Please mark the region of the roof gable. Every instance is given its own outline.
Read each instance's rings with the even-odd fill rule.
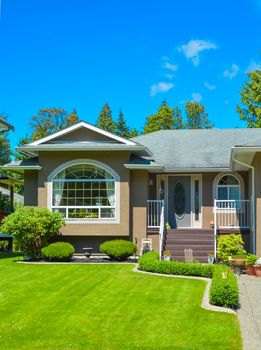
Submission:
[[[45,144],[49,143],[71,142],[69,141],[78,142],[84,142],[82,141],[89,142],[110,142],[118,143],[126,145],[136,145],[135,141],[131,141],[101,129],[83,121],[48,136],[40,139],[29,144],[31,146],[36,146]]]

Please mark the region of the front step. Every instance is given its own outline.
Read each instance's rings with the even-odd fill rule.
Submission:
[[[193,257],[197,260],[203,263],[207,263],[208,259],[208,254],[213,253],[214,249],[214,230],[192,229],[171,229],[167,231],[164,249],[170,251],[173,260],[181,261],[185,261],[184,249],[193,249]]]

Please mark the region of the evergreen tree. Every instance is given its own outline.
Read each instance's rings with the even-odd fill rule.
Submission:
[[[145,134],[160,130],[173,129],[177,129],[182,128],[182,117],[181,112],[179,108],[172,108],[168,106],[166,100],[163,100],[163,101],[156,114],[154,114],[150,116],[146,119],[146,124],[145,124],[143,133]]]
[[[187,102],[185,107],[186,115],[186,120],[185,127],[188,129],[208,129],[213,127],[214,125],[208,118],[208,114],[205,109],[205,107],[201,104],[197,102]]]
[[[114,133],[116,128],[112,116],[112,112],[110,108],[108,103],[105,103],[98,117],[96,124],[97,127],[112,133]]]
[[[241,120],[247,121],[247,128],[261,128],[261,70],[255,70],[248,73],[249,80],[245,84],[240,95],[241,97],[241,107],[239,104],[237,107],[237,112],[239,113]]]
[[[130,136],[130,128],[128,127],[122,111],[122,109],[120,109],[119,113],[119,117],[117,123],[116,121],[115,130],[115,134],[124,138],[129,138]]]

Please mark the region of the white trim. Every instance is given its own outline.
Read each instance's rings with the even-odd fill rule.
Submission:
[[[50,211],[53,207],[52,202],[52,187],[53,179],[58,173],[64,169],[74,165],[81,164],[89,164],[98,166],[109,172],[113,176],[115,180],[115,205],[112,207],[115,207],[115,218],[111,218],[105,219],[107,218],[97,219],[85,219],[75,220],[67,219],[65,223],[72,224],[98,224],[111,223],[115,224],[116,223],[120,223],[120,177],[112,168],[105,164],[101,162],[91,159],[76,159],[78,160],[73,160],[62,164],[52,171],[49,175],[47,179],[47,206]]]
[[[108,137],[115,140],[123,143],[127,145],[136,145],[136,143],[134,142],[108,132],[92,125],[83,121],[80,122],[63,130],[62,130],[33,142],[28,145],[36,146],[48,141],[52,140],[56,138],[67,134],[82,127],[93,131]]]
[[[146,169],[151,170],[149,169],[154,170],[162,170],[163,168],[163,166],[157,165],[150,165],[134,164],[124,164],[124,167],[128,169]]]
[[[0,168],[3,168],[7,170],[40,170],[43,168],[40,166],[11,166],[3,165],[5,166],[1,166]]]
[[[213,204],[215,199],[219,200],[218,199],[218,183],[219,181],[223,176],[230,175],[234,176],[239,181],[240,187],[240,198],[238,199],[244,199],[244,181],[241,175],[237,172],[227,172],[223,173],[220,173],[215,176],[213,183]]]

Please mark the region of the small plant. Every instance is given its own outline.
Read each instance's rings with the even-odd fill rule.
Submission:
[[[169,256],[170,257],[171,256],[171,252],[169,250],[165,250],[163,253],[163,256]]]
[[[166,222],[165,226],[167,230],[168,229],[171,229],[171,227],[169,223],[170,222]]]
[[[73,254],[75,250],[73,246],[70,243],[66,242],[55,242],[45,247],[41,250],[44,257],[50,259],[48,260],[57,261],[69,261],[72,257]]]
[[[209,252],[208,255],[209,257],[213,257],[214,259],[214,253],[213,252]]]
[[[228,262],[229,258],[229,256],[235,256],[239,255],[246,254],[246,251],[243,249],[244,243],[240,234],[231,234],[227,235],[219,236],[218,241],[218,248],[217,246],[218,255],[219,259],[220,259],[225,262]]]
[[[245,257],[247,258],[247,266],[251,266],[255,265],[258,257],[254,254],[249,254]]]
[[[111,258],[117,260],[124,260],[126,259],[137,252],[137,246],[132,242],[125,240],[110,240],[112,241],[107,241],[101,244],[100,246],[100,250],[101,252],[106,254]]]

